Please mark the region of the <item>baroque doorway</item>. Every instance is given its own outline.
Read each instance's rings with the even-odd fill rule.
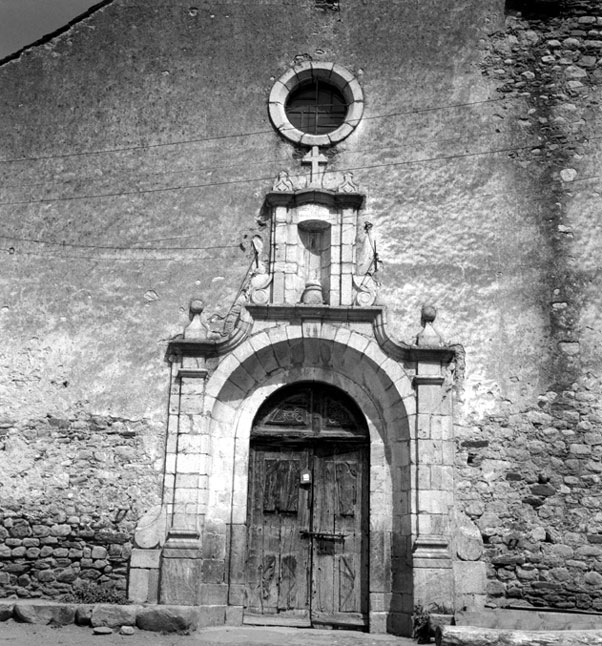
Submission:
[[[325,625],[363,628],[367,626],[368,602],[369,441],[366,422],[355,403],[338,388],[315,382],[303,382],[282,388],[271,396],[258,411],[251,434],[248,499],[245,619],[248,623],[303,625]]]

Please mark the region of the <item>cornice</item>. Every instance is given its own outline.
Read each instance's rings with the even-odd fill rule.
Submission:
[[[327,189],[309,188],[293,191],[273,191],[266,194],[264,204],[270,207],[284,206],[288,208],[292,208],[306,204],[319,204],[330,207],[359,209],[364,205],[365,195],[360,193],[354,193],[340,192]]]
[[[168,349],[168,357],[199,357],[212,358],[226,355],[240,345],[251,335],[254,321],[267,321],[296,323],[306,321],[323,321],[344,327],[356,323],[371,323],[375,340],[384,352],[393,359],[400,362],[419,362],[417,361],[448,363],[454,359],[457,348],[449,346],[419,346],[393,340],[389,335],[386,328],[386,312],[383,306],[355,307],[299,304],[295,305],[248,305],[244,307],[232,333],[225,339],[187,339],[180,335],[169,342]]]

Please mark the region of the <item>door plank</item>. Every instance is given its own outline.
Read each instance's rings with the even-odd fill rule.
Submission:
[[[363,617],[367,612],[367,579],[365,575],[367,566],[367,517],[363,508],[367,499],[366,452],[363,447],[334,444],[316,449],[315,478],[315,487],[329,493],[316,499],[314,510],[314,532],[343,536],[342,540],[330,540],[330,550],[323,549],[319,541],[315,541],[313,553],[314,562],[312,618],[318,617],[321,623],[327,622],[327,617],[331,617],[331,623],[340,625],[342,616],[349,614],[351,623],[357,623],[351,616],[358,614]]]
[[[250,458],[248,507],[249,513],[247,558],[246,567],[246,614],[309,616],[309,604],[307,591],[308,543],[301,538],[301,528],[308,526],[308,492],[300,486],[300,473],[308,465],[308,447],[292,447],[288,448],[252,446]]]

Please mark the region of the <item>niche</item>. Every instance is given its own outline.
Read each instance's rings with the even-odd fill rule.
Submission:
[[[303,287],[301,302],[305,304],[329,304],[331,261],[331,225],[321,220],[312,220],[299,223],[298,230],[300,244],[299,277]]]

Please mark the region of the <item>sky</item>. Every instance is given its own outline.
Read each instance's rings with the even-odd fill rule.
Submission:
[[[54,31],[99,2],[99,0],[0,0],[0,59],[5,57],[34,42],[43,36]]]

